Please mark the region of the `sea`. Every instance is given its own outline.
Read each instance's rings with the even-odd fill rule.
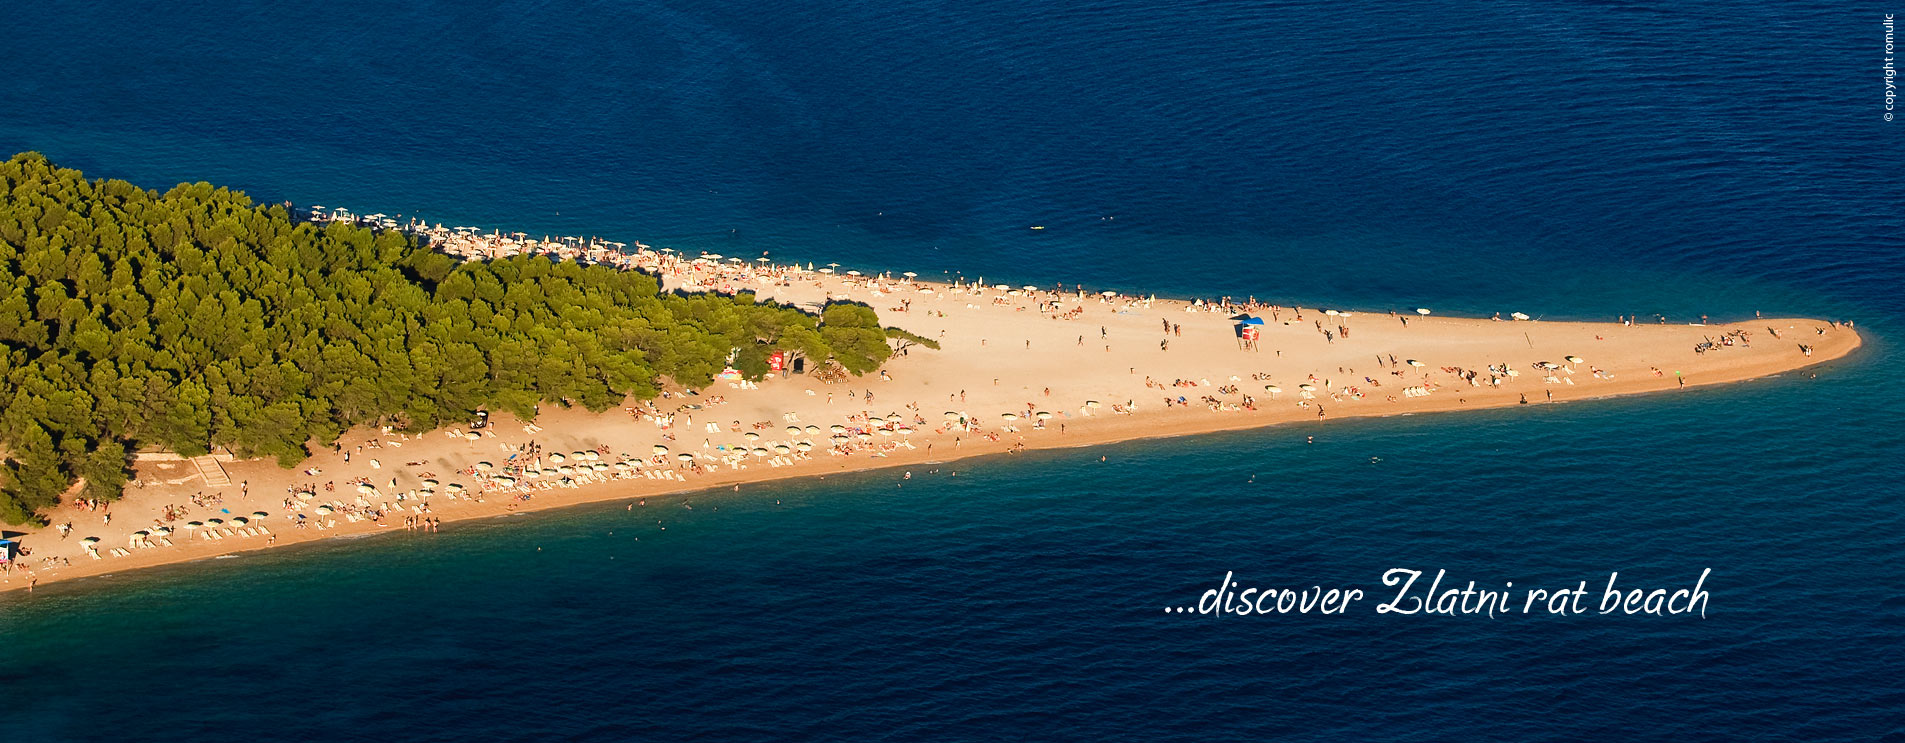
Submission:
[[[9,2],[0,57],[0,147],[153,188],[206,180],[273,201],[415,216],[426,221],[940,276],[1363,309],[1575,319],[1805,316],[1856,322],[1867,344],[1853,357],[1769,379],[1648,397],[1305,425],[992,458],[587,506],[57,584],[0,598],[0,732],[19,741],[1224,740],[1895,740],[1905,735],[1900,332],[1905,326],[1900,122],[1886,121],[1884,9],[1826,2],[1031,2],[907,0],[753,3],[646,0],[264,3]],[[1449,589],[1579,591],[1581,612],[1383,613],[1406,569]],[[1241,587],[1365,591],[1346,613],[1186,614],[1229,576]],[[1613,573],[1619,589],[1705,590],[1699,614],[1599,613]]]

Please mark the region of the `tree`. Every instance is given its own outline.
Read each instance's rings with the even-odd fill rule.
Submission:
[[[28,152],[0,164],[0,404],[0,519],[29,521],[81,478],[86,497],[116,498],[127,479],[128,452],[157,445],[191,457],[221,447],[294,465],[312,440],[328,442],[352,426],[383,423],[421,430],[492,408],[529,416],[544,402],[606,410],[626,398],[658,395],[663,379],[690,386],[708,385],[735,349],[738,368],[759,378],[773,352],[833,359],[857,375],[872,371],[890,355],[875,312],[864,305],[835,304],[819,316],[741,296],[662,294],[654,276],[527,255],[487,262],[460,262],[400,232],[294,222],[281,207],[257,207],[243,194],[203,183],[181,184],[161,195],[117,180],[92,181]]]

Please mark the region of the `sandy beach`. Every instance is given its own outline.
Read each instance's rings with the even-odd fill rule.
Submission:
[[[507,416],[420,434],[358,429],[289,470],[272,461],[142,460],[124,499],[96,508],[69,502],[48,513],[48,528],[7,532],[26,549],[0,584],[0,591],[340,536],[409,529],[508,513],[875,468],[908,466],[1006,452],[1260,427],[1292,422],[1545,404],[1728,383],[1788,372],[1848,355],[1862,343],[1856,330],[1817,319],[1763,318],[1727,324],[1643,321],[1589,323],[1423,315],[1414,308],[1334,310],[1158,299],[1067,287],[1030,288],[920,282],[904,276],[869,278],[768,263],[686,259],[644,249],[624,265],[660,273],[672,290],[757,292],[758,297],[815,308],[835,299],[864,302],[878,310],[882,321],[942,344],[938,351],[911,344],[878,374],[827,382],[808,374],[777,375],[756,383],[722,379],[695,394],[670,386],[667,396],[599,414],[547,406],[533,424]],[[1240,338],[1238,314],[1256,316],[1254,348]]]

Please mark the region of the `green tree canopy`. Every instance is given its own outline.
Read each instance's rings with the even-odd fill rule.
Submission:
[[[308,456],[307,441],[331,441],[353,425],[383,423],[418,431],[473,416],[477,409],[502,409],[527,417],[543,402],[607,410],[629,396],[656,396],[664,379],[696,388],[710,383],[733,353],[737,370],[759,378],[775,350],[834,360],[857,375],[876,370],[892,353],[874,311],[862,305],[832,304],[819,317],[743,295],[663,293],[654,275],[527,256],[484,262],[459,262],[402,233],[337,224],[321,227],[296,221],[281,206],[255,206],[244,194],[202,183],[180,185],[163,194],[57,167],[36,153],[23,153],[0,166],[0,439],[0,520],[24,523],[84,477],[86,497],[116,498],[127,478],[129,452],[156,446],[195,456],[222,445],[244,456],[273,456],[288,467]]]

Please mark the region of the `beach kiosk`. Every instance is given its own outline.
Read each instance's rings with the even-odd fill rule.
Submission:
[[[10,563],[16,556],[18,547],[18,543],[14,540],[0,539],[0,563]]]

